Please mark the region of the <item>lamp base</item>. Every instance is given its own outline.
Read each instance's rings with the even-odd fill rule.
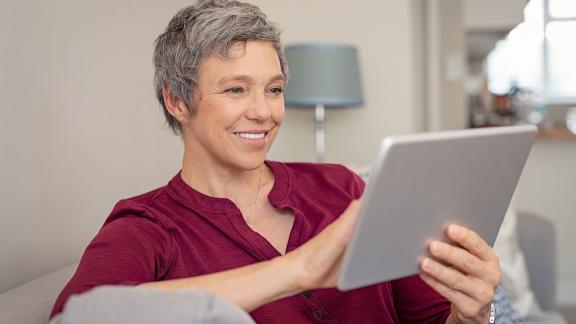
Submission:
[[[325,117],[325,106],[322,104],[317,104],[315,107],[315,154],[317,162],[325,162],[325,129],[324,125]]]

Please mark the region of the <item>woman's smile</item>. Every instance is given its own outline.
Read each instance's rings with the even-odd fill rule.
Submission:
[[[268,130],[249,130],[245,131],[233,132],[236,138],[244,145],[248,145],[254,149],[260,150],[261,149],[265,149],[267,145],[268,140],[267,136],[269,132]]]

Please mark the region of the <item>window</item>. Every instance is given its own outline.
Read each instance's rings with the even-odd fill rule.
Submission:
[[[576,3],[572,0],[548,0],[549,15],[554,18],[571,18],[576,19]]]
[[[546,39],[545,48],[545,53],[546,59],[544,68],[546,76],[545,84],[547,101],[562,102],[576,102],[576,44],[574,41],[574,35],[576,35],[576,1],[572,0],[545,0],[544,14]]]
[[[525,21],[510,32],[506,39],[499,42],[488,58],[486,64],[490,91],[497,94],[507,93],[517,87],[531,91],[542,95],[544,101],[548,103],[576,103],[576,43],[573,38],[576,33],[576,0],[531,0],[525,8]]]

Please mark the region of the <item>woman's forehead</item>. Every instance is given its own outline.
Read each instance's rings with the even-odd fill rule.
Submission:
[[[277,52],[273,45],[269,42],[259,41],[250,41],[233,45],[230,49],[228,57],[223,57],[219,55],[213,55],[207,58],[201,65],[199,71],[199,81],[202,82],[202,79],[209,79],[213,82],[234,78],[238,76],[257,78],[263,77],[267,79],[272,77],[283,76],[279,57]]]

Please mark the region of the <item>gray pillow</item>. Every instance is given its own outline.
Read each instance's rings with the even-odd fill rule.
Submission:
[[[172,292],[167,291],[156,288],[119,286],[101,286],[82,294],[70,297],[62,313],[53,319],[49,324],[70,324],[74,323],[93,324],[111,323],[134,324],[162,323],[183,324],[206,324],[219,323],[250,324],[255,323],[248,314],[236,305],[210,292],[197,289],[184,289]]]

